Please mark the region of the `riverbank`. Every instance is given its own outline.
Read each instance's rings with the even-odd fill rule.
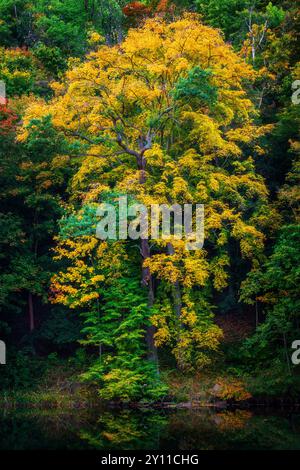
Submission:
[[[7,409],[17,409],[21,408],[36,409],[77,409],[94,408],[103,406],[117,409],[121,408],[186,409],[214,408],[219,409],[226,409],[232,407],[247,409],[258,406],[300,406],[300,395],[295,388],[292,393],[270,393],[260,393],[260,377],[238,377],[230,373],[222,374],[220,370],[208,370],[195,374],[184,374],[175,370],[165,370],[161,371],[162,379],[167,385],[170,393],[157,402],[148,402],[144,400],[129,402],[102,402],[99,397],[97,386],[78,381],[78,376],[74,373],[64,376],[65,369],[57,368],[49,371],[41,382],[33,389],[28,388],[15,390],[3,390],[0,395],[0,408]]]

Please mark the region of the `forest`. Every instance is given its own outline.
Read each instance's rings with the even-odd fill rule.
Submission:
[[[99,401],[120,404],[194,403],[280,401],[300,402],[300,366],[295,344],[300,346],[300,228],[299,224],[300,122],[299,2],[294,0],[152,0],[130,2],[122,0],[0,0],[0,199],[1,284],[0,289],[0,339],[6,347],[6,364],[1,364],[0,404],[29,403],[33,406],[86,406]],[[204,245],[198,250],[185,250],[185,242],[170,233],[168,239],[99,239],[96,235],[100,204],[107,203],[114,207],[123,195],[143,205],[204,204]]]

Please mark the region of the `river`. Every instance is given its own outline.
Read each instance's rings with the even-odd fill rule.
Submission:
[[[229,450],[240,449],[300,449],[300,410],[293,411],[289,410],[274,411],[265,409],[245,410],[215,410],[208,407],[198,410],[191,409],[171,410],[123,410],[77,409],[65,412],[54,410],[0,410],[1,423],[0,430],[0,450],[11,449],[63,449],[136,450],[140,449],[155,450],[225,449]]]

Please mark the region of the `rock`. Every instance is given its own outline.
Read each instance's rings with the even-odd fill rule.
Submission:
[[[215,384],[213,388],[212,387],[212,391],[215,395],[216,394],[221,391],[222,387],[218,384]]]

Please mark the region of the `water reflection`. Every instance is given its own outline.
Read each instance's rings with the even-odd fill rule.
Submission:
[[[278,413],[262,411],[234,410],[216,411],[208,408],[199,410],[178,410],[174,411],[162,410],[123,410],[119,411],[103,410],[75,410],[68,412],[24,410],[10,411],[1,411],[0,449],[112,449],[132,450],[143,449],[176,449],[180,450],[199,449],[300,449],[300,413],[292,412],[284,412]]]

